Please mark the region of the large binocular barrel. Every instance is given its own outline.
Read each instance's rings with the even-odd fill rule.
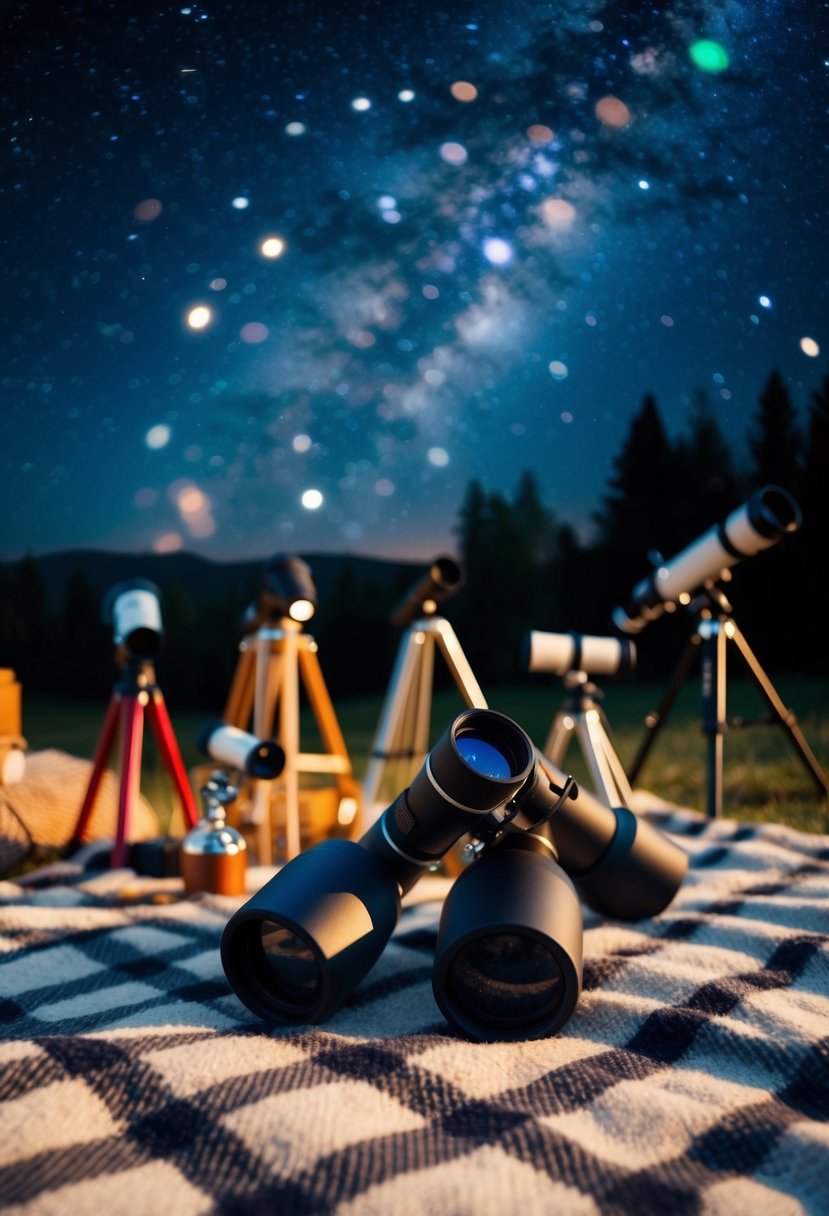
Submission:
[[[463,586],[465,579],[463,568],[454,558],[445,555],[435,558],[424,576],[414,584],[390,614],[389,620],[395,628],[404,628],[420,615],[435,611],[437,605],[451,597]]]
[[[798,529],[802,520],[798,503],[786,490],[773,485],[760,488],[743,505],[732,512],[723,523],[715,525],[672,559],[667,561],[635,587],[627,605],[614,609],[613,624],[623,633],[636,634],[665,610],[666,605],[676,603],[710,580],[716,580],[723,571],[775,544],[785,535]]]
[[[523,644],[525,669],[531,673],[548,673],[562,677],[573,671],[581,671],[589,675],[603,675],[610,676],[633,670],[635,666],[636,652],[635,644],[626,638],[592,636],[576,633],[558,633],[533,630],[525,635]]]
[[[333,1015],[378,959],[399,919],[400,897],[467,832],[491,842],[453,885],[443,908],[433,979],[435,998],[451,1025],[477,1039],[533,1038],[555,1033],[574,1009],[581,988],[581,909],[572,882],[557,861],[558,835],[549,838],[540,826],[558,806],[561,792],[548,779],[525,732],[508,718],[492,711],[473,709],[459,714],[435,746],[417,776],[358,843],[331,839],[292,860],[231,918],[224,932],[220,951],[227,979],[241,1000],[257,1015],[271,1022],[318,1023]],[[582,828],[571,810],[562,839],[597,907],[604,887],[618,888],[608,903],[629,906],[631,916],[664,907],[682,880],[684,854],[654,830],[602,807]],[[637,891],[642,884],[652,888],[649,897]]]

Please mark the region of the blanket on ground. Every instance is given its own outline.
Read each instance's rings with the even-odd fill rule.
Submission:
[[[180,897],[175,880],[132,882],[124,871],[33,889],[0,883],[0,1204],[4,1213],[136,1216],[267,1213],[350,1216],[504,1216],[509,1213],[788,1215],[829,1209],[829,838],[666,811],[655,822],[675,835],[692,855],[688,878],[671,907],[656,919],[624,925],[585,911],[584,993],[575,1014],[558,1037],[533,1042],[474,1044],[452,1034],[434,1004],[429,974],[440,902],[427,900],[407,910],[380,963],[340,1012],[322,1028],[268,1029],[241,1005],[225,982],[218,955],[220,931],[239,900]]]

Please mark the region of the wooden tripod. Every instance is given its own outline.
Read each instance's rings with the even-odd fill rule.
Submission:
[[[285,811],[285,855],[288,860],[300,853],[300,774],[332,774],[338,797],[338,822],[356,831],[361,822],[361,801],[344,740],[320,667],[315,640],[298,623],[287,617],[280,620],[277,627],[263,626],[240,643],[238,662],[225,707],[224,721],[246,731],[253,719],[253,734],[260,740],[276,739],[285,753],[285,764],[280,776],[273,781],[254,781],[252,818],[256,829],[259,864],[273,863],[273,831],[271,821],[271,798],[274,793],[283,796]],[[326,752],[312,753],[300,751],[300,688],[304,687]]]

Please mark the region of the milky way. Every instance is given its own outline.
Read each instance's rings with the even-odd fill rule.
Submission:
[[[772,367],[780,368],[801,411],[824,373],[827,265],[825,4],[669,3],[658,11],[620,3],[360,3],[331,7],[299,3],[159,6],[151,17],[122,5],[17,6],[4,49],[4,351],[0,496],[1,556],[85,546],[166,551],[183,548],[218,558],[257,556],[283,548],[426,556],[452,545],[458,507],[470,478],[509,494],[530,468],[558,519],[586,529],[642,395],[654,391],[671,435],[681,435],[694,394],[705,391],[739,458],[760,390]]]

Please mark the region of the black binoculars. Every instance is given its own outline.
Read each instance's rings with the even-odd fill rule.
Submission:
[[[296,1024],[319,1023],[333,1015],[378,960],[398,921],[402,896],[466,834],[473,859],[450,888],[441,913],[433,971],[433,991],[439,1008],[453,1028],[477,1041],[530,1039],[554,1035],[571,1016],[581,992],[583,923],[580,899],[602,913],[631,921],[665,909],[681,884],[687,865],[686,852],[626,808],[609,809],[596,803],[580,813],[571,805],[578,792],[571,778],[560,787],[552,783],[527,734],[511,719],[494,711],[473,708],[458,714],[427,757],[419,773],[359,841],[327,840],[290,861],[231,918],[222,934],[221,959],[229,984],[248,1008],[268,1022]]]

